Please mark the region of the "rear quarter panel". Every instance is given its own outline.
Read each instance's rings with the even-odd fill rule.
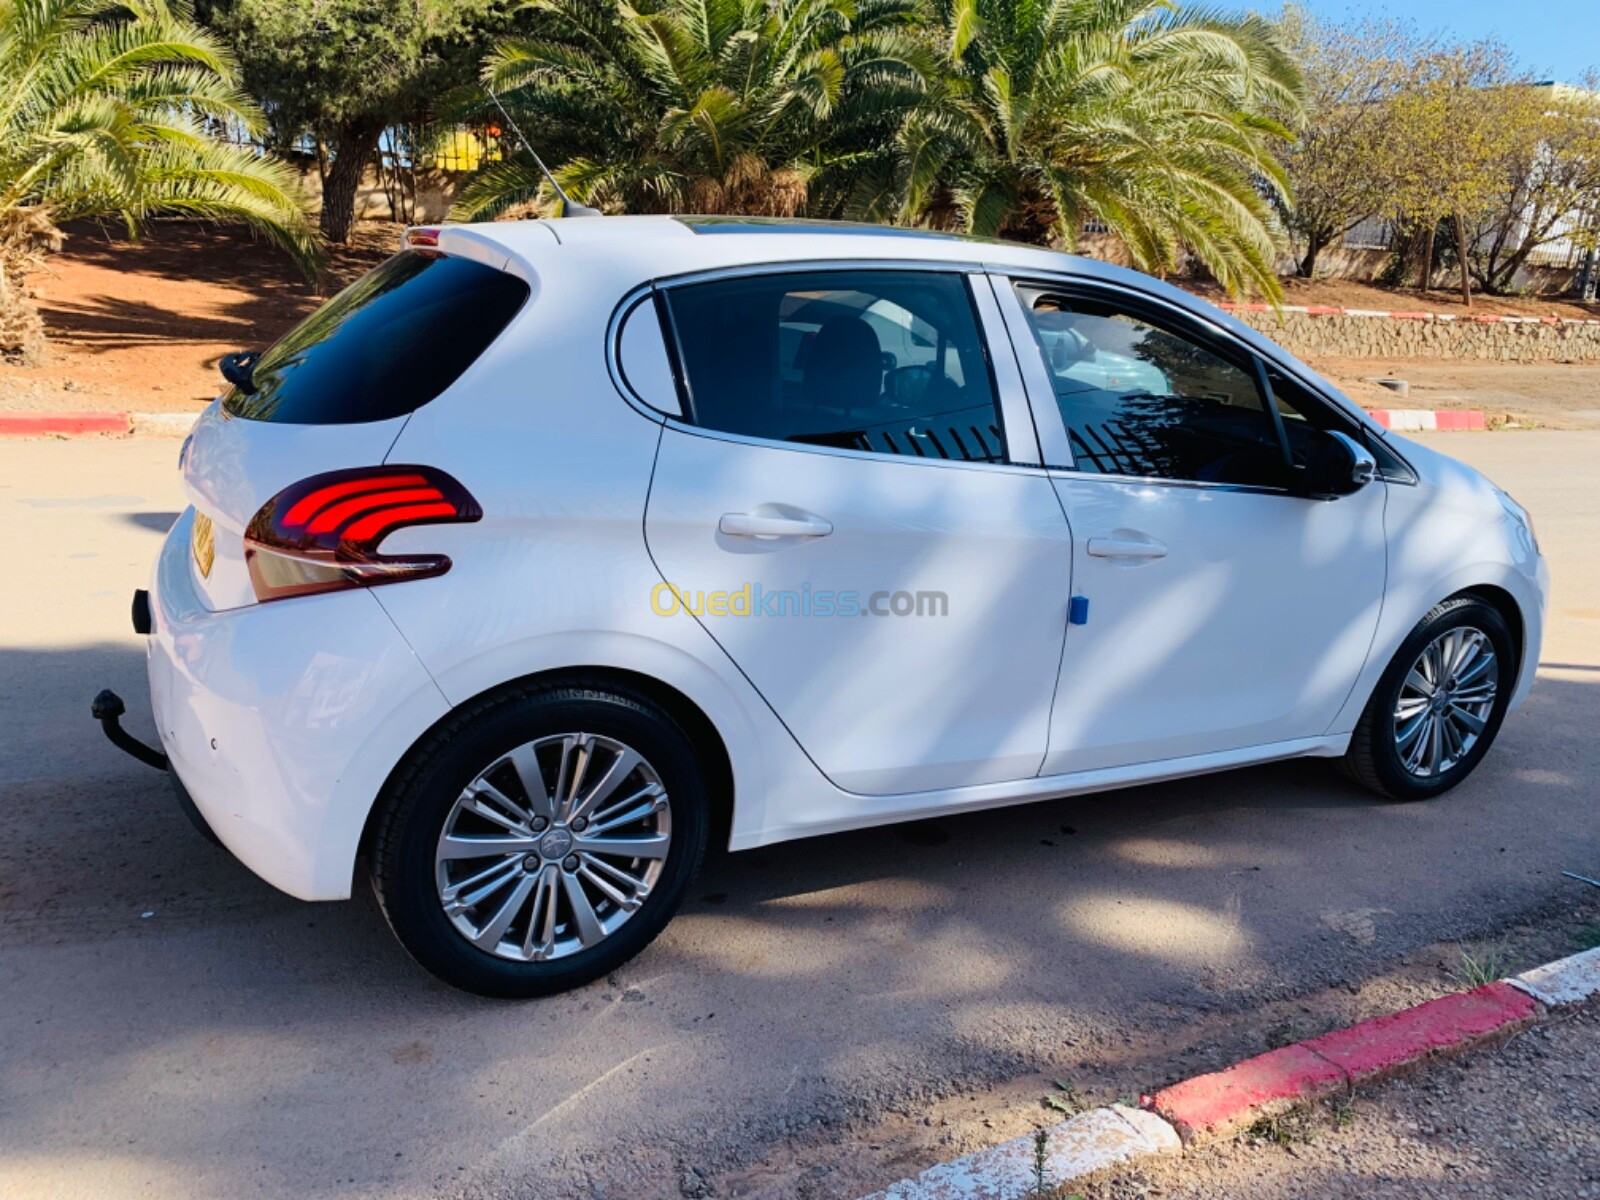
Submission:
[[[384,552],[418,551],[449,554],[453,566],[445,576],[373,591],[453,706],[516,679],[563,668],[610,667],[642,673],[673,687],[699,706],[724,738],[735,775],[734,841],[765,823],[768,806],[804,805],[809,788],[829,786],[760,697],[692,617],[656,615],[649,600],[661,577],[646,548],[642,523],[662,426],[621,397],[607,369],[606,339],[613,309],[642,276],[614,256],[566,247],[522,266],[540,275],[535,299],[478,365],[472,388],[457,388],[414,414],[390,452],[390,460],[438,466],[458,478],[481,503],[485,517],[478,523],[401,530],[384,542]]]

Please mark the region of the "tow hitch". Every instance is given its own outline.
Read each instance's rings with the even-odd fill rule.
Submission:
[[[94,719],[100,722],[108,739],[120,749],[147,765],[159,770],[167,771],[169,764],[166,755],[136,739],[120,726],[119,721],[126,711],[125,703],[117,694],[109,689],[104,689],[92,700],[91,713]]]

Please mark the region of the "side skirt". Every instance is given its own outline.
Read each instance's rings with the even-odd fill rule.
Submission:
[[[806,819],[773,825],[731,838],[729,848],[736,851],[807,837],[881,825],[1147,784],[1300,757],[1337,757],[1344,754],[1351,736],[1347,733],[1294,740],[1201,755],[955,789],[884,796],[863,796],[834,789],[808,810]]]

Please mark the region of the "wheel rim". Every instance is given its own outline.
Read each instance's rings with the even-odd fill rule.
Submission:
[[[1394,744],[1405,771],[1418,778],[1434,778],[1456,766],[1474,747],[1485,730],[1496,699],[1498,684],[1498,663],[1490,638],[1477,628],[1461,627],[1435,637],[1416,659],[1403,681],[1394,712]]]
[[[461,792],[444,823],[436,849],[435,870],[439,901],[454,928],[477,948],[513,961],[542,962],[573,955],[610,937],[638,911],[661,875],[672,838],[669,799],[656,771],[638,752],[618,740],[586,733],[567,733],[528,742],[493,762]]]

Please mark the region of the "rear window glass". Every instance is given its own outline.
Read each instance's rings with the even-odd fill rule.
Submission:
[[[249,419],[296,424],[336,424],[378,421],[410,413],[441,394],[481,355],[517,313],[531,291],[524,280],[474,261],[422,251],[406,251],[394,256],[337,295],[269,349],[255,365],[252,392],[234,387],[222,403],[230,414]]]

